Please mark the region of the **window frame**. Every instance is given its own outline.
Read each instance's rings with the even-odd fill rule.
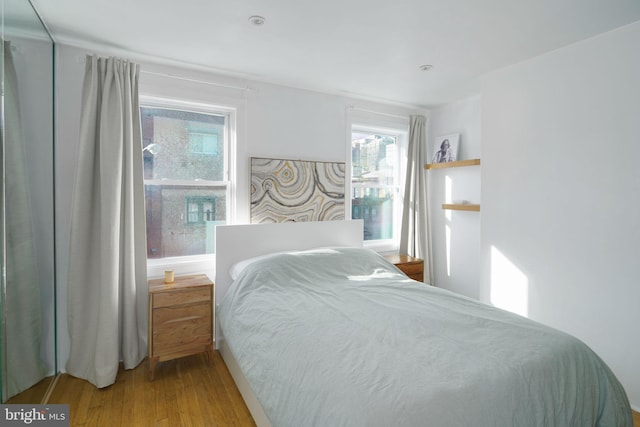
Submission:
[[[389,185],[360,186],[354,187],[353,182],[352,147],[353,133],[365,133],[392,136],[396,138],[397,153],[394,166],[397,182],[393,187],[397,187],[397,196],[394,200],[393,209],[393,213],[392,238],[388,239],[363,240],[363,246],[380,253],[395,252],[398,250],[399,246],[402,216],[402,209],[404,197],[404,193],[408,140],[408,129],[400,126],[377,126],[368,124],[353,122],[350,127],[348,140],[349,164],[350,176],[348,182],[348,194],[349,192],[347,211],[348,218],[352,220],[352,204],[354,188],[389,188]]]
[[[223,181],[199,181],[196,185],[204,184],[208,186],[215,187],[224,185],[226,189],[226,218],[227,224],[235,223],[235,210],[236,202],[235,187],[231,178],[235,176],[233,168],[237,139],[237,108],[211,103],[192,102],[184,99],[159,97],[140,94],[139,99],[139,108],[162,108],[188,111],[205,114],[225,115],[225,147]],[[147,259],[147,277],[160,277],[166,269],[185,272],[192,271],[204,271],[211,270],[211,266],[215,264],[215,253],[209,254],[189,255]],[[194,185],[193,181],[169,180],[179,185]],[[145,180],[145,185],[152,180]],[[165,179],[164,184],[170,184]]]

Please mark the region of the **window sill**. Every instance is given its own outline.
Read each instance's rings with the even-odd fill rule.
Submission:
[[[204,255],[200,255],[177,257],[171,257],[156,259],[147,259],[147,275],[149,279],[162,277],[165,270],[173,270],[175,275],[198,274],[198,273],[207,274],[212,281],[215,276],[215,254],[208,254]]]
[[[398,243],[393,240],[390,239],[386,240],[382,240],[364,241],[363,246],[368,249],[374,250],[375,252],[382,253],[397,252],[399,247]]]

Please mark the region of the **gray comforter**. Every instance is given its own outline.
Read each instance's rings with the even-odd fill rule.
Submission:
[[[223,300],[218,315],[224,337],[273,426],[576,426],[632,426],[631,410],[623,388],[603,361],[578,339],[527,319],[477,302],[453,293],[410,280],[376,253],[365,249],[337,248],[276,255],[253,262],[241,272]]]

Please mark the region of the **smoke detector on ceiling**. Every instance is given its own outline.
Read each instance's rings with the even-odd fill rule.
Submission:
[[[264,17],[256,15],[255,15],[253,16],[252,16],[248,19],[249,23],[255,26],[263,26],[266,20]]]

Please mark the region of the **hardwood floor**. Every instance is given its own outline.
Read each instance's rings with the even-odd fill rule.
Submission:
[[[71,426],[84,427],[94,426],[99,427],[159,426],[164,427],[187,426],[256,426],[220,354],[215,351],[213,367],[208,363],[204,354],[161,363],[157,366],[154,382],[149,380],[147,359],[133,370],[120,370],[116,381],[113,385],[103,389],[98,389],[86,381],[64,374],[59,379],[47,403],[70,403]]]
[[[19,394],[12,397],[5,403],[12,404],[41,403],[47,392],[51,383],[55,378],[51,376],[45,378],[35,385]]]
[[[640,427],[640,413],[634,411],[633,413],[633,417],[634,425],[636,427]]]

